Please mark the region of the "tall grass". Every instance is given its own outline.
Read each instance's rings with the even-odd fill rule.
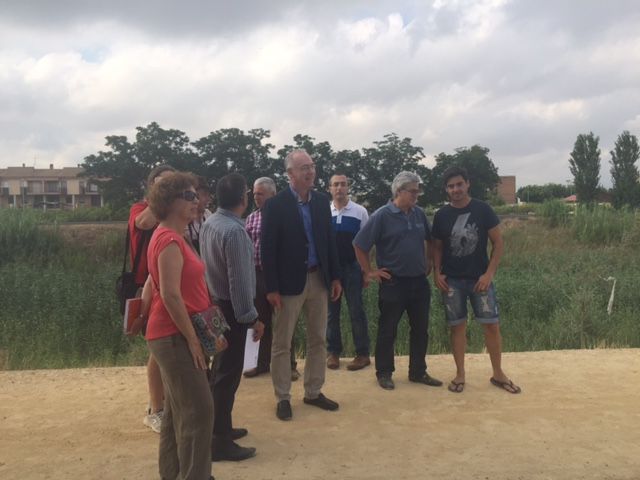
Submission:
[[[104,235],[90,245],[67,244],[57,229],[38,225],[40,220],[26,212],[0,210],[0,368],[44,368],[98,365],[143,364],[147,350],[141,338],[129,340],[121,334],[121,320],[113,291],[115,279],[119,273],[124,235],[122,227]],[[498,293],[504,350],[511,351],[606,347],[640,347],[640,327],[637,311],[640,300],[640,220],[622,213],[625,232],[602,245],[574,238],[574,225],[549,228],[534,220],[504,229],[505,253],[495,281]],[[449,352],[449,340],[440,293],[432,289],[429,351],[433,353]],[[375,345],[378,318],[377,286],[373,285],[364,291],[365,308],[369,321],[372,352]],[[470,319],[468,351],[479,352],[483,349],[483,330]],[[346,304],[341,319],[345,357],[354,353]],[[409,332],[407,321],[402,320],[395,349],[397,354],[408,354]],[[616,295],[612,315],[607,314],[607,305],[612,285],[604,279],[611,276],[617,279]],[[304,323],[300,321],[296,333],[299,355],[304,355]]]
[[[550,228],[554,228],[566,225],[569,217],[569,209],[564,201],[557,199],[551,199],[543,202],[538,208],[538,212],[546,226]]]
[[[608,245],[621,242],[626,232],[630,231],[633,227],[635,223],[635,215],[634,211],[627,209],[615,209],[603,206],[596,205],[592,206],[578,206],[575,213],[575,218],[573,224],[573,228],[575,236],[579,241],[595,245]]]

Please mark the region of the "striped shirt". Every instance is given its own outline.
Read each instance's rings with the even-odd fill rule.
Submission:
[[[261,233],[262,211],[263,210],[259,209],[250,214],[247,218],[245,223],[245,227],[253,243],[254,249],[254,263],[256,267],[261,267],[262,265],[260,253],[260,237]]]
[[[254,305],[254,300],[256,288],[255,269],[253,263],[253,245],[245,229],[243,220],[230,211],[220,208],[204,222],[200,240],[201,255],[206,267],[206,279],[210,290],[215,300],[226,300],[231,302],[235,317],[238,323],[252,323],[257,319],[258,315]]]

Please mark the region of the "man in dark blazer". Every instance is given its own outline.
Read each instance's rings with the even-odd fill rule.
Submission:
[[[290,185],[265,203],[262,221],[261,252],[268,300],[275,310],[271,370],[277,403],[276,416],[283,421],[292,419],[290,387],[291,382],[290,347],[299,313],[304,310],[306,325],[306,358],[304,375],[305,403],[327,410],[338,410],[338,404],[324,396],[321,391],[325,378],[326,336],[328,301],[329,296],[333,302],[340,297],[342,291],[339,279],[339,266],[334,232],[331,223],[331,213],[328,198],[312,190],[315,179],[315,164],[305,150],[294,150],[285,157],[285,165]]]

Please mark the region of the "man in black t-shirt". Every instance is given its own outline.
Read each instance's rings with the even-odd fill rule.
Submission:
[[[499,227],[499,219],[488,204],[470,197],[468,174],[464,168],[453,166],[443,173],[444,185],[451,203],[438,210],[434,218],[432,235],[434,239],[434,278],[436,286],[441,290],[447,321],[451,329],[452,350],[457,370],[456,376],[450,383],[447,389],[458,394],[464,390],[465,380],[464,358],[466,346],[467,300],[470,300],[476,320],[483,326],[486,346],[490,356],[493,372],[490,383],[515,395],[522,390],[508,378],[501,368],[501,342],[498,307],[495,288],[492,281],[503,251],[503,242]],[[487,246],[489,239],[492,245],[491,258],[487,256]]]

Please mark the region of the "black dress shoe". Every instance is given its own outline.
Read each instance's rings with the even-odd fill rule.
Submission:
[[[256,455],[256,449],[252,447],[243,447],[232,441],[227,441],[220,445],[216,445],[212,450],[212,461],[243,461]]]
[[[321,393],[320,393],[317,398],[313,399],[304,398],[303,400],[305,404],[307,404],[315,406],[325,410],[332,411],[338,410],[339,406],[337,402],[331,400],[326,397]]]
[[[237,440],[244,437],[248,434],[248,430],[244,428],[232,428],[230,435],[230,436],[232,440]]]
[[[415,377],[410,375],[409,378],[410,381],[416,383],[421,383],[430,386],[438,387],[443,385],[443,382],[430,376],[430,375],[426,373],[422,376]]]
[[[395,385],[391,377],[392,376],[384,375],[386,376],[381,376],[377,377],[378,384],[384,389],[387,390],[393,390],[395,387]]]
[[[291,420],[292,416],[292,411],[290,403],[288,400],[283,400],[278,402],[277,407],[276,414],[277,418],[284,421]]]

